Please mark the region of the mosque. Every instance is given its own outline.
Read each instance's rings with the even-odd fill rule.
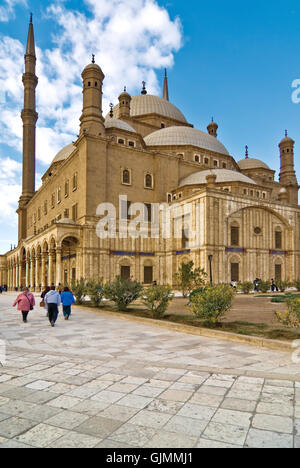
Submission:
[[[252,281],[257,277],[264,279],[300,280],[300,208],[298,204],[298,184],[294,167],[294,141],[286,134],[278,146],[281,165],[279,181],[275,181],[275,171],[259,159],[250,158],[246,149],[246,158],[237,162],[218,138],[218,124],[211,120],[206,131],[195,129],[176,106],[170,102],[166,75],[162,97],[147,94],[145,82],[140,95],[132,96],[125,90],[119,95],[119,101],[105,118],[102,111],[102,90],[104,75],[94,59],[82,72],[83,88],[83,105],[78,138],[58,153],[43,176],[41,188],[35,189],[36,127],[38,116],[36,109],[36,88],[38,84],[33,23],[31,18],[25,57],[24,90],[24,108],[21,114],[23,125],[23,172],[22,189],[18,209],[18,246],[0,257],[0,284],[7,284],[10,289],[25,286],[37,291],[48,285],[70,284],[74,280],[82,278],[110,281],[120,274],[123,278],[131,277],[145,284],[174,284],[174,276],[182,262],[193,260],[195,265],[205,269],[214,283],[236,281]],[[186,228],[181,236],[165,238],[160,232],[155,236],[126,237],[117,229],[117,236],[102,238],[96,233],[100,218],[98,205],[105,202],[116,207],[117,218],[127,225],[133,219],[129,208],[135,203],[142,203],[146,206],[144,231],[148,231],[153,220],[150,208],[153,203],[181,207],[188,206],[190,226],[196,236],[196,241],[192,241]],[[174,216],[174,225],[179,220]]]

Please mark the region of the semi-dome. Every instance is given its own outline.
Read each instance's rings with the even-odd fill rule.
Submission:
[[[179,186],[182,187],[188,185],[195,185],[206,184],[206,177],[212,174],[216,176],[216,183],[239,182],[256,185],[254,181],[248,177],[238,172],[226,169],[210,169],[212,170],[207,170],[196,172],[181,180]]]
[[[134,133],[137,131],[126,122],[119,119],[109,117],[105,120],[105,124],[104,124],[106,129],[113,128],[115,128],[123,130]]]
[[[68,145],[63,148],[63,149],[58,152],[54,159],[53,158],[52,164],[62,161],[66,160],[76,148],[73,143]]]
[[[194,146],[229,156],[229,153],[223,144],[216,138],[202,131],[190,127],[182,126],[174,126],[165,128],[152,133],[144,138],[145,142],[147,146]]]
[[[267,164],[262,161],[258,159],[252,158],[247,158],[242,160],[237,163],[240,169],[242,170],[253,169],[257,169],[261,168],[265,169],[270,170],[270,168]]]
[[[147,94],[143,95],[132,96],[130,106],[130,116],[132,117],[151,114],[157,114],[163,117],[167,117],[183,123],[187,123],[186,119],[179,109],[174,105],[165,99],[161,98],[157,96]],[[119,104],[113,107],[113,112],[115,116],[119,116]]]

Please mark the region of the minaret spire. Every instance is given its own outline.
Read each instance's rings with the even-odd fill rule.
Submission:
[[[19,241],[27,237],[26,216],[26,205],[35,193],[35,159],[36,137],[36,124],[38,117],[36,110],[36,95],[35,91],[38,83],[38,79],[36,75],[36,59],[34,33],[31,13],[27,42],[25,57],[25,72],[22,78],[24,89],[24,107],[22,111],[21,116],[23,123],[23,167],[22,194],[19,201]]]
[[[167,100],[168,102],[169,100],[169,95],[168,84],[167,69],[165,69],[164,85],[163,94],[163,99]]]

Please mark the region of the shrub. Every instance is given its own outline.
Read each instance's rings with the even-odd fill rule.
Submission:
[[[129,280],[125,280],[118,276],[113,283],[106,284],[103,288],[103,293],[104,297],[110,300],[115,303],[119,311],[125,311],[130,304],[140,297],[141,291],[143,290],[143,286],[139,283],[135,281]]]
[[[293,286],[298,290],[296,291],[300,291],[300,280],[296,281],[298,280],[294,281]]]
[[[253,289],[253,283],[251,282],[243,282],[238,284],[238,290],[244,293],[245,294],[249,294]]]
[[[195,294],[191,298],[190,303],[190,307],[192,311],[198,318],[203,319],[211,323],[218,323],[220,319],[224,317],[227,311],[231,308],[233,299],[235,295],[234,290],[230,286],[222,284],[223,285],[214,286],[210,285],[205,287],[203,291]]]
[[[99,307],[101,304],[103,300],[103,282],[102,280],[99,282],[95,281],[91,281],[87,283],[86,287],[87,293],[90,298],[93,305],[97,307]]]
[[[271,285],[270,287],[270,283],[271,282],[267,281],[260,280],[258,284],[258,289],[263,293],[267,293],[270,289]]]
[[[280,292],[284,292],[290,285],[291,284],[287,281],[284,281],[280,280],[276,282],[276,286],[277,286]]]
[[[166,286],[156,285],[144,290],[143,293],[144,304],[151,313],[153,318],[160,319],[163,317],[168,308],[170,302],[173,298],[172,290],[170,286]]]
[[[80,280],[74,281],[72,283],[72,291],[76,299],[76,303],[80,305],[83,304],[87,291],[87,287],[86,282],[82,277]]]
[[[180,266],[178,271],[175,275],[175,280],[179,289],[182,291],[183,297],[187,297],[193,289],[204,285],[207,279],[207,275],[203,269],[199,268],[194,269],[194,261],[187,262],[189,263],[184,263]]]
[[[300,326],[300,298],[292,298],[287,301],[288,307],[288,311],[284,313],[276,312],[275,314],[279,322],[286,326],[294,328],[299,328]]]

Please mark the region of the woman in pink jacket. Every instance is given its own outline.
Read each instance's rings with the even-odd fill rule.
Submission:
[[[24,288],[22,293],[18,296],[13,305],[14,308],[17,305],[18,310],[22,312],[23,320],[24,323],[27,323],[27,318],[29,311],[34,309],[35,304],[35,300],[33,294],[30,293],[28,288]]]

